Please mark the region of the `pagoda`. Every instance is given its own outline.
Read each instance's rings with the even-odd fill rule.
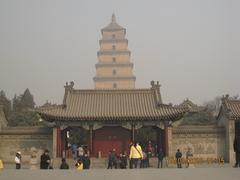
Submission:
[[[135,89],[135,82],[136,78],[133,74],[133,63],[130,62],[130,57],[131,53],[128,49],[128,41],[125,37],[126,33],[126,29],[121,26],[117,24],[116,19],[113,13],[110,24],[101,30],[102,38],[99,42],[100,46],[100,49],[97,54],[98,58],[98,62],[96,65],[96,75],[93,79],[95,83],[95,89]]]

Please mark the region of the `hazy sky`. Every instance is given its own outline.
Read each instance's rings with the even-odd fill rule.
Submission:
[[[136,87],[150,88],[150,80],[157,80],[162,84],[161,91],[163,100],[166,104],[170,102],[177,104],[181,102],[186,98],[190,98],[193,102],[201,104],[205,101],[224,94],[236,95],[240,93],[240,9],[240,0],[234,0],[116,0],[0,0],[0,90],[4,90],[9,98],[13,97],[15,93],[20,94],[27,88],[31,90],[37,104],[41,105],[48,100],[54,103],[62,103],[65,81],[75,81],[75,88],[94,88],[94,84],[92,79],[95,75],[95,65],[99,48],[98,42],[101,37],[100,30],[110,23],[111,16],[114,11],[118,23],[127,29],[127,38],[129,42],[129,48],[132,53],[131,60],[134,64],[134,73],[136,77]]]

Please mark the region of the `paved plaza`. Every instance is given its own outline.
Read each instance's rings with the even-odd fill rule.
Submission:
[[[187,180],[239,180],[240,176],[240,168],[185,168],[181,169],[173,168],[167,168],[165,169],[149,169],[119,170],[121,169],[113,170],[107,170],[99,169],[79,171],[75,170],[25,170],[27,169],[19,170],[7,169],[0,172],[0,180],[51,180],[55,179],[60,180],[74,180],[78,179],[85,180],[130,180]]]

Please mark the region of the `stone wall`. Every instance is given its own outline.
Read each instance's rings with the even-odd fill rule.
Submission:
[[[172,141],[172,152],[169,153],[173,156],[174,156],[176,152],[177,149],[180,149],[183,154],[183,158],[184,157],[186,156],[186,152],[190,147],[192,151],[194,156],[194,157],[207,158],[213,158],[224,157],[224,159],[227,159],[226,155],[227,155],[226,149],[225,136],[225,132],[224,128],[219,127],[215,126],[181,126],[177,127],[173,127]]]
[[[1,130],[0,133],[0,159],[1,159],[5,162],[14,162],[15,153],[20,150],[22,154],[22,158],[23,162],[29,162],[31,153],[31,148],[35,147],[37,150],[37,158],[39,159],[44,149],[48,149],[52,154],[52,129],[47,127],[7,127]]]

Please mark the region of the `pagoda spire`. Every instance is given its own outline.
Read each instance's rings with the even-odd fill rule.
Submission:
[[[116,23],[116,18],[114,13],[113,12],[111,22],[114,23]]]

